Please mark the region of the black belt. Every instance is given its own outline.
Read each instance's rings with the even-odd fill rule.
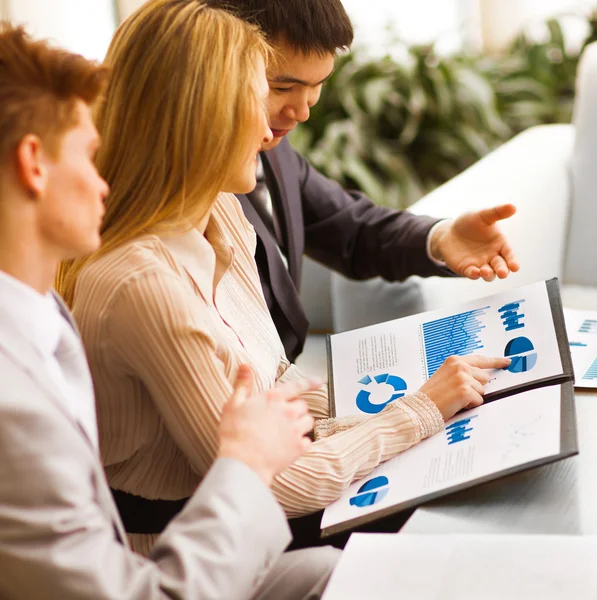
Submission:
[[[189,498],[177,500],[148,499],[122,491],[110,488],[117,506],[127,533],[148,534],[160,534],[174,517],[182,510]]]

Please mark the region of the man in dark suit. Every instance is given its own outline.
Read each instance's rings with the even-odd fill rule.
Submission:
[[[256,257],[265,297],[289,359],[293,362],[302,350],[308,329],[308,322],[298,294],[303,253],[350,278],[363,279],[380,276],[390,281],[402,280],[411,275],[461,275],[474,279],[504,278],[519,267],[513,253],[495,222],[514,215],[515,207],[507,205],[464,215],[453,221],[444,221],[376,206],[362,193],[345,191],[335,182],[318,173],[305,158],[292,149],[284,136],[309,118],[309,112],[319,99],[322,86],[333,70],[336,51],[350,48],[353,38],[353,28],[340,0],[205,0],[209,5],[229,10],[260,27],[277,50],[277,58],[268,66],[269,96],[269,123],[274,136],[272,143],[260,153],[257,189],[247,196],[238,196],[245,214],[256,230],[258,241]]]

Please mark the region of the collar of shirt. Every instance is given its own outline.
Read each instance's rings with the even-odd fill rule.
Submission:
[[[11,318],[20,332],[42,355],[45,359],[53,357],[59,341],[64,320],[56,301],[51,293],[41,294],[31,287],[0,270],[0,306],[5,314]]]
[[[234,251],[217,220],[217,216],[213,212],[204,235],[198,230],[194,228],[184,233],[161,235],[160,239],[193,280],[204,298],[211,305],[214,301],[214,293],[220,280],[231,266],[234,259]]]
[[[0,270],[0,312],[11,319],[19,333],[40,353],[43,365],[48,375],[61,392],[62,401],[75,420],[81,424],[93,446],[98,449],[98,438],[93,389],[91,378],[87,369],[84,351],[71,325],[63,314],[56,299],[51,292],[41,294],[29,286],[5,273]],[[65,326],[70,329],[79,346],[83,363],[81,381],[74,382],[64,374],[55,354]]]

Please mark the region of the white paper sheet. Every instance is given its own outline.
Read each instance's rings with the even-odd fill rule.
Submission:
[[[574,310],[565,308],[564,312],[575,376],[575,387],[582,388],[597,388],[597,311]]]
[[[456,308],[428,312],[331,336],[331,354],[336,415],[377,414],[390,402],[418,389],[439,367],[447,356],[475,354],[498,357],[508,355],[514,360],[508,370],[495,370],[493,379],[485,386],[486,394],[531,381],[562,374],[563,370],[545,282],[539,282],[482,299],[465,303]]]
[[[407,501],[415,499],[521,465],[559,454],[561,437],[561,385],[536,389],[508,397],[459,414],[446,423],[444,430],[375,468],[369,476],[350,485],[341,497],[325,509],[321,524],[322,529],[361,517]]]
[[[350,539],[324,593],[323,600],[591,600],[597,597],[597,537],[530,535],[452,535],[446,536],[391,534],[353,534]]]

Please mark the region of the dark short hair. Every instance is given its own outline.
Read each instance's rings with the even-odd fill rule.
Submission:
[[[338,50],[346,50],[351,46],[354,36],[354,31],[349,18],[340,0],[204,0],[207,5],[232,12],[244,20],[257,25],[271,41],[284,40],[297,50],[307,54],[313,52],[321,54],[334,53]]]

